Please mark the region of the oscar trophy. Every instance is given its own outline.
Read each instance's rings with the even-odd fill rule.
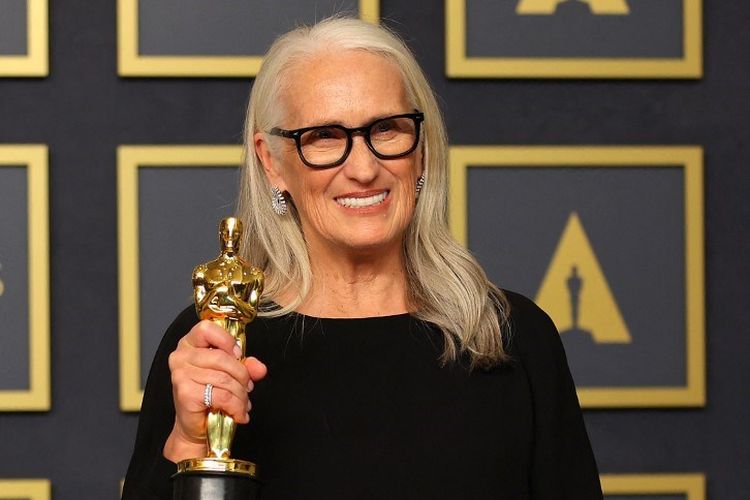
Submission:
[[[219,231],[221,253],[217,259],[197,266],[194,270],[192,279],[197,313],[201,320],[208,319],[220,326],[233,336],[242,353],[240,359],[244,359],[246,339],[245,326],[255,318],[260,296],[263,289],[264,277],[261,271],[245,262],[238,256],[242,222],[234,217],[221,220]],[[206,428],[207,438],[207,456],[183,460],[177,464],[177,473],[173,477],[173,500],[251,500],[257,497],[258,487],[256,465],[250,462],[231,458],[231,446],[236,425],[232,417],[208,407]]]

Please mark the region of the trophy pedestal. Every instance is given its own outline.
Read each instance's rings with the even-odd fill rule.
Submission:
[[[256,474],[256,468],[254,463],[233,459],[203,458],[198,458],[181,461],[178,465],[178,471],[173,477],[173,500],[254,500],[258,497],[259,485]]]

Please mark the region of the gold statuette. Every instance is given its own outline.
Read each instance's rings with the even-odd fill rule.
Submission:
[[[219,232],[221,253],[217,259],[197,266],[194,270],[192,279],[197,313],[201,320],[208,319],[221,327],[233,336],[242,353],[240,359],[244,359],[246,339],[245,334],[245,326],[255,318],[260,297],[263,289],[264,277],[262,271],[243,261],[238,254],[242,229],[242,222],[236,218],[226,218],[221,221]],[[209,409],[207,419],[207,444],[208,452],[206,457],[183,460],[178,465],[178,473],[213,472],[248,475],[255,478],[255,464],[231,458],[231,445],[234,435],[236,424],[232,418],[222,412]]]

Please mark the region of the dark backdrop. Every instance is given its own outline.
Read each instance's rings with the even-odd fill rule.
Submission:
[[[137,417],[118,410],[117,322],[118,314],[115,150],[118,144],[163,143],[238,143],[250,81],[241,79],[122,79],[116,75],[115,2],[51,1],[51,73],[47,79],[0,79],[0,143],[48,143],[50,151],[52,411],[44,413],[0,413],[0,477],[50,477],[55,500],[116,498],[133,442]],[[746,360],[750,345],[746,321],[750,206],[745,198],[750,191],[748,132],[750,66],[748,62],[750,4],[743,2],[706,2],[704,9],[705,76],[699,81],[601,81],[458,80],[444,77],[444,2],[409,2],[381,0],[381,14],[412,46],[441,98],[452,144],[695,144],[705,146],[706,236],[707,402],[706,408],[663,410],[591,410],[585,416],[601,472],[706,472],[710,499],[738,499],[750,496],[750,440],[746,427],[750,417],[750,366]]]

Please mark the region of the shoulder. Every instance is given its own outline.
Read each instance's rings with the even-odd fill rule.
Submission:
[[[529,356],[547,358],[551,357],[555,358],[563,354],[562,342],[552,319],[536,304],[530,299],[518,293],[507,290],[502,290],[509,305],[508,328],[508,337],[506,343],[512,356],[518,356],[524,359]]]

